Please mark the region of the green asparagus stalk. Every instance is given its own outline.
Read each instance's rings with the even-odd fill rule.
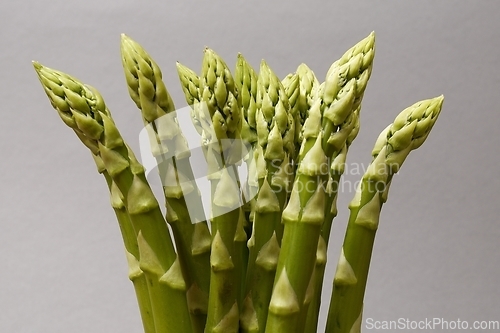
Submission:
[[[292,161],[295,162],[296,156],[300,148],[300,135],[301,129],[305,120],[302,119],[300,113],[299,101],[300,99],[300,82],[298,73],[288,74],[282,81],[282,84],[289,102],[289,112],[293,118],[294,128],[294,142],[295,148],[290,152]],[[293,177],[290,181],[293,182]]]
[[[241,54],[238,54],[234,79],[235,81],[235,85],[238,91],[238,99],[241,106],[242,120],[241,138],[252,146],[254,146],[257,141],[257,133],[255,116],[257,109],[256,101],[257,91],[257,76],[254,70],[251,66]]]
[[[370,260],[376,232],[378,228],[382,205],[386,202],[390,184],[394,175],[398,172],[405,159],[411,151],[421,146],[428,136],[440,113],[443,101],[443,95],[432,99],[420,101],[402,111],[396,118],[394,122],[382,132],[376,142],[372,153],[373,159],[362,179],[356,194],[349,207],[351,212],[341,254],[333,282],[334,286],[326,329],[326,333],[360,332],[363,301],[368,274]]]
[[[110,192],[111,204],[118,222],[124,243],[129,271],[129,278],[133,283],[143,324],[145,333],[155,333],[155,327],[149,295],[148,287],[145,276],[139,265],[139,253],[138,246],[134,230],[132,225],[123,200],[123,196],[107,172],[101,158],[95,153],[98,153],[97,144],[96,140],[86,137],[81,131],[74,127],[75,132],[82,141],[91,151],[97,167],[97,171],[104,176]],[[67,113],[70,109],[69,99],[61,98],[51,92],[51,88],[45,86],[45,82],[50,82],[44,77],[51,74],[41,64],[34,62],[33,64],[43,86],[49,97],[50,101],[65,123],[71,126],[76,126],[73,118]],[[60,84],[73,84],[73,82],[64,76],[60,78],[54,77]],[[62,94],[63,89],[61,89],[58,95]],[[53,88],[57,89],[54,85]]]
[[[257,317],[257,326],[254,321],[250,322],[242,321],[243,332],[264,332],[274,279],[280,244],[283,233],[283,226],[281,222],[281,214],[287,198],[288,183],[288,175],[286,171],[290,166],[291,156],[295,152],[293,115],[290,111],[290,106],[285,89],[278,78],[266,63],[262,61],[258,78],[257,89],[256,129],[258,140],[257,158],[266,161],[258,166],[262,169],[257,171],[259,190],[255,205],[252,236],[249,242],[250,251],[246,282],[246,297],[243,310],[244,318],[250,318]]]
[[[257,142],[257,133],[255,121],[257,86],[257,76],[254,70],[242,55],[238,54],[234,78],[236,87],[239,93],[238,99],[242,112],[242,122],[241,137],[245,144],[248,148],[249,152],[244,159],[249,171],[253,166],[253,151]],[[246,181],[242,188],[243,204],[242,209],[244,213],[245,230],[247,234],[247,238],[251,238],[252,226],[250,223],[253,219],[253,214],[252,207],[255,206],[255,195],[258,191],[258,182],[254,180],[248,172]],[[246,262],[249,262],[247,257]]]
[[[234,77],[235,87],[238,92],[238,104],[241,108],[242,123],[241,134],[242,143],[245,147],[243,160],[246,164],[248,171],[253,163],[253,154],[257,141],[257,134],[255,124],[249,125],[248,120],[250,114],[254,115],[256,111],[257,79],[257,75],[252,67],[242,55],[238,53]],[[255,182],[247,171],[247,178],[243,184],[239,184],[241,191],[241,196],[242,204],[240,212],[240,223],[242,223],[245,233],[245,237],[241,237],[235,240],[236,246],[240,253],[240,257],[243,265],[242,269],[240,295],[240,313],[243,308],[243,300],[245,296],[246,288],[246,279],[249,257],[249,249],[247,245],[247,241],[251,236],[253,228],[253,211],[252,209],[255,205],[255,197],[258,190],[258,182]],[[240,326],[245,326],[244,314],[240,314]],[[253,115],[252,119],[256,118]]]
[[[191,109],[190,113],[193,124],[198,132],[201,136],[203,145],[201,146],[206,149],[209,144],[208,140],[211,136],[213,130],[210,117],[207,113],[206,104],[202,102],[202,97],[200,89],[200,79],[196,73],[192,70],[178,62],[177,63],[177,70],[181,85],[187,102]]]
[[[300,78],[298,72],[293,74],[290,74],[281,81],[283,85],[290,104],[290,113],[292,117],[294,125],[294,150],[290,151],[289,158],[290,160],[284,165],[286,166],[282,171],[288,176],[286,180],[286,187],[287,197],[286,201],[288,201],[291,193],[291,188],[295,178],[295,174],[297,158],[300,147],[300,143],[302,139],[302,129],[305,119],[302,119],[300,115],[301,109],[299,101],[301,92],[300,83]],[[308,109],[304,112],[308,112]]]
[[[129,278],[133,283],[145,333],[156,333],[147,282],[144,274],[139,265],[139,251],[134,230],[124,202],[124,197],[106,170],[103,162],[100,156],[92,154],[98,172],[104,176],[110,193],[110,202],[118,222],[125,248],[127,261],[129,269]]]
[[[336,214],[336,201],[340,179],[342,175],[348,147],[356,135],[359,129],[359,115],[362,98],[372,71],[375,47],[375,34],[371,34],[346,51],[342,57],[333,63],[328,72],[321,93],[323,102],[322,106],[323,112],[322,127],[324,132],[323,143],[327,155],[330,159],[330,174],[326,194],[325,219],[322,226],[322,232],[318,245],[318,257],[315,275],[314,295],[306,321],[306,331],[316,331],[321,299],[324,271],[326,266],[325,255],[322,251],[327,251],[330,231],[333,219]],[[348,143],[349,136],[351,139]]]
[[[291,332],[300,331],[298,327],[306,298],[311,294],[310,282],[315,263],[315,251],[311,251],[311,248],[316,249],[324,217],[325,193],[325,187],[328,175],[328,159],[322,147],[322,139],[320,101],[318,99],[311,109],[304,125],[303,134],[304,139],[299,156],[299,163],[290,198],[282,214],[282,220],[285,225],[272,296],[270,301],[265,333]]]
[[[357,128],[359,128],[359,107],[354,113],[353,121],[355,126],[347,125],[352,128],[344,146],[339,152],[335,152],[331,159],[330,166],[330,176],[326,188],[325,217],[318,243],[316,255],[316,265],[314,271],[314,295],[308,307],[307,314],[305,321],[305,332],[316,332],[319,318],[323,283],[325,273],[327,258],[327,252],[332,221],[337,214],[336,200],[338,195],[339,186],[341,177],[344,172],[346,155],[347,155],[348,148],[355,137],[357,133]]]
[[[229,84],[226,88],[232,95],[227,98],[228,105],[225,106],[210,93],[210,89],[215,90],[215,84],[208,88],[203,101],[201,84],[209,85],[210,79],[200,79],[193,71],[177,62],[178,72],[186,99],[192,108],[191,117],[202,138],[202,145],[208,163],[212,189],[212,197],[223,196],[221,187],[216,194],[218,184],[222,175],[226,178],[225,182],[233,192],[223,194],[236,198],[241,196],[235,192],[240,190],[240,185],[237,179],[237,170],[234,163],[237,159],[239,149],[230,148],[224,154],[223,149],[227,149],[233,139],[233,144],[238,144],[238,137],[241,137],[241,127],[235,134],[233,128],[228,139],[226,133],[221,133],[220,127],[217,135],[212,126],[212,118],[209,108],[219,122],[221,113],[230,117],[238,116],[235,112],[239,110],[228,110],[228,107],[241,107],[241,99],[234,99],[234,93],[238,98],[242,98],[240,94],[236,94],[240,86],[232,78],[227,67],[220,57],[211,50],[206,50],[210,56],[216,58],[223,70],[219,70],[216,74],[223,77],[219,82],[223,82],[225,77]],[[212,295],[216,294],[217,290],[223,288],[225,279],[231,279],[234,284],[230,287],[236,290],[231,294],[236,294],[238,311],[235,310],[234,304],[227,310],[230,306],[218,304],[220,308],[214,308],[212,315],[221,319],[217,325],[218,329],[234,329],[234,323],[238,321],[239,311],[241,303],[244,279],[243,279],[248,253],[246,245],[247,235],[245,229],[247,222],[243,212],[235,202],[223,204],[224,207],[214,207],[214,205],[220,206],[213,200],[212,209],[216,216],[223,215],[220,220],[225,223],[232,219],[236,219],[236,211],[230,211],[230,207],[234,210],[238,210],[238,217],[236,223],[225,227],[236,227],[233,242],[231,261],[237,264],[235,268],[227,267],[221,270],[212,265],[213,274],[219,277],[219,287],[212,288]],[[206,53],[204,61],[204,74],[211,75],[206,65],[208,58]],[[215,318],[212,324],[208,323],[205,331],[209,332],[209,325],[214,326]],[[212,218],[212,228],[214,228],[217,218]],[[212,296],[211,306],[217,303],[216,299]],[[231,229],[224,230],[228,235],[232,233]],[[213,256],[213,263],[220,259]],[[229,154],[235,154],[235,158],[229,158]],[[221,317],[224,310],[228,311],[226,315]],[[223,132],[227,130],[223,121]],[[223,256],[226,254],[221,252],[216,256]],[[222,87],[222,83],[218,83],[218,88]],[[243,110],[239,111],[241,116]],[[228,171],[227,175],[224,171]]]
[[[297,118],[295,122],[296,130],[295,130],[297,150],[300,149],[300,146],[303,140],[302,129],[307,118],[310,110],[315,100],[319,97],[320,87],[319,82],[314,73],[305,63],[299,65],[296,71],[299,81],[299,92],[296,109],[298,109]]]
[[[208,299],[210,268],[209,264],[210,248],[210,234],[203,210],[200,193],[195,182],[189,159],[190,154],[187,142],[180,129],[178,124],[174,105],[162,79],[162,74],[157,64],[143,48],[129,37],[122,35],[122,60],[130,94],[141,111],[144,123],[151,137],[153,151],[158,163],[158,167],[163,184],[166,203],[169,211],[166,218],[172,229],[180,262],[188,288],[188,302],[196,332],[202,332],[205,326],[208,303]]]
[[[327,187],[330,174],[330,163],[332,156],[341,150],[352,127],[356,107],[354,103],[357,92],[357,75],[363,77],[364,70],[372,65],[369,61],[365,66],[362,57],[352,49],[362,49],[361,55],[373,48],[373,36],[371,35],[347,52],[354,53],[349,57],[343,57],[337,62],[341,68],[329,71],[325,83],[317,94],[318,98],[314,101],[303,129],[303,141],[298,159],[298,167],[291,198],[283,214],[285,229],[282,246],[282,252],[288,255],[280,255],[275,285],[271,302],[266,332],[283,332],[295,329],[303,330],[306,324],[308,308],[314,298],[316,277],[314,273],[316,253],[306,249],[319,247],[321,230],[325,217],[326,206],[328,202]],[[301,170],[309,163],[315,166],[314,172],[304,174]],[[308,217],[304,218],[303,214],[310,211],[314,207],[313,223],[308,222]],[[287,289],[294,296],[285,296],[282,291]],[[319,159],[311,163],[310,155]],[[292,255],[298,248],[302,251]],[[299,273],[296,267],[302,268]],[[312,321],[311,328],[316,325]],[[314,156],[309,152],[315,152]],[[294,197],[295,192],[299,193]]]
[[[135,233],[139,250],[139,266],[146,276],[156,332],[193,332],[186,301],[186,286],[167,226],[154,196],[145,178],[143,166],[139,164],[132,152],[125,143],[114,123],[99,93],[93,88],[85,85],[70,76],[35,63],[37,73],[51,103],[66,124],[71,127],[86,146],[102,160],[105,169],[122,194],[124,203]],[[173,302],[177,307],[170,307]]]
[[[205,131],[202,136],[209,172],[209,178],[211,182],[212,202],[212,244],[210,261],[211,265],[209,304],[207,322],[205,329],[205,333],[236,333],[239,329],[239,299],[241,295],[241,282],[243,271],[243,264],[240,259],[242,251],[237,247],[245,243],[240,241],[247,238],[241,222],[242,215],[241,208],[240,191],[237,180],[236,165],[241,159],[242,150],[241,129],[241,109],[238,103],[238,93],[232,76],[225,62],[211,49],[205,50],[200,80],[200,101],[206,109],[198,114],[202,122],[212,122],[212,129]]]
[[[129,278],[132,282],[134,286],[138,302],[145,333],[156,333],[154,320],[147,282],[144,274],[139,265],[139,251],[134,230],[124,204],[122,194],[107,172],[104,169],[102,172],[108,185],[110,192],[112,206],[119,224],[126,251],[127,260],[129,267]]]

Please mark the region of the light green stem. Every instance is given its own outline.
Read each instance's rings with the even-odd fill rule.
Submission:
[[[210,234],[203,211],[200,194],[195,181],[189,160],[190,151],[178,124],[174,105],[162,79],[162,74],[157,64],[143,48],[129,37],[122,35],[122,57],[125,74],[129,88],[130,95],[141,111],[146,128],[150,133],[151,149],[157,160],[159,173],[163,184],[167,210],[167,221],[171,226],[175,241],[180,263],[188,288],[188,302],[193,321],[195,332],[202,332],[205,326],[208,300],[209,279]]]
[[[101,95],[93,88],[64,73],[50,69],[36,63],[34,65],[43,86],[53,106],[67,125],[72,128],[84,144],[101,159],[105,169],[122,194],[124,203],[136,235],[139,252],[139,267],[145,274],[148,284],[156,332],[192,332],[185,291],[186,287],[168,229],[157,202],[145,178],[143,166],[139,164],[132,152],[126,145],[114,123]],[[177,303],[177,307],[171,307],[172,302]]]
[[[102,169],[102,173],[106,180],[111,196],[111,204],[115,213],[120,229],[125,247],[129,271],[129,278],[133,283],[138,303],[142,321],[145,333],[156,333],[155,325],[146,277],[139,266],[139,251],[135,233],[128,214],[123,203],[123,196],[116,186],[107,172]]]
[[[326,329],[326,333],[347,333],[361,330],[363,301],[372,251],[376,232],[378,228],[382,205],[386,202],[390,185],[394,176],[399,170],[409,153],[421,146],[426,139],[439,115],[442,107],[443,96],[435,98],[418,102],[404,110],[397,116],[394,122],[381,133],[372,152],[373,160],[363,177],[357,192],[349,207],[351,211],[343,246],[333,283],[333,290]]]

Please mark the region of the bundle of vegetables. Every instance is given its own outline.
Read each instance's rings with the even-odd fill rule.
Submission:
[[[177,64],[178,73],[194,125],[201,137],[201,145],[207,164],[211,190],[210,217],[206,216],[190,160],[190,150],[179,124],[172,99],[163,81],[159,66],[138,43],[122,34],[121,47],[124,72],[130,95],[141,113],[164,189],[166,212],[164,216],[145,176],[145,170],[120,134],[102,97],[96,89],[62,72],[34,63],[35,70],[51,103],[63,121],[90,151],[98,170],[105,178],[126,249],[130,280],[134,285],[145,333],[264,333],[315,332],[317,328],[331,224],[337,213],[336,201],[348,151],[359,130],[361,103],[372,69],[375,49],[375,37],[372,32],[332,64],[322,84],[304,63],[281,81],[264,60],[257,73],[240,54],[233,74],[220,56],[210,49],[205,49],[200,76],[182,64]],[[325,332],[345,333],[361,331],[362,307],[372,249],[382,206],[387,199],[390,184],[410,151],[423,144],[438,117],[444,100],[441,96],[416,103],[401,112],[376,140],[371,162],[349,207],[351,212],[343,246],[335,274],[325,280],[334,286]],[[240,180],[239,171],[244,162],[248,170],[246,179]]]

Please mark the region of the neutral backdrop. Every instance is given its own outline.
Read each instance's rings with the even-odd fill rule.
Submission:
[[[378,134],[399,111],[419,100],[445,94],[444,109],[427,142],[409,157],[393,185],[382,215],[374,251],[364,309],[364,320],[421,320],[439,318],[450,321],[500,320],[500,248],[499,153],[500,33],[498,1],[206,1],[106,1],[31,0],[0,2],[0,332],[33,333],[141,332],[141,325],[132,287],[127,278],[127,267],[117,224],[110,208],[104,179],[97,174],[88,152],[52,109],[31,66],[32,59],[71,74],[100,89],[125,138],[137,150],[141,119],[126,90],[119,53],[120,32],[126,33],[143,45],[162,67],[165,81],[178,107],[185,106],[175,68],[176,59],[199,72],[204,46],[212,47],[233,67],[237,53],[241,52],[256,69],[263,57],[281,78],[304,62],[308,64],[322,81],[330,64],[351,46],[374,30],[377,36],[375,66],[363,103],[362,129],[349,154],[348,163],[369,164],[371,148]],[[324,301],[328,305],[332,279],[344,233],[352,189],[346,188],[338,200],[340,213],[333,228]],[[345,179],[354,183],[360,176],[353,171]],[[319,333],[323,331],[327,310],[324,306]]]

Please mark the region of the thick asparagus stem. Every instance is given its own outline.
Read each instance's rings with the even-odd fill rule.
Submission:
[[[322,147],[321,116],[319,99],[310,110],[309,116],[304,125],[304,139],[299,156],[300,161],[289,201],[282,215],[282,220],[285,225],[272,296],[270,302],[265,333],[292,332],[297,331],[304,305],[304,301],[311,295],[310,282],[315,263],[315,251],[310,250],[317,247],[319,237],[324,217],[325,193],[325,187],[328,175],[328,159]]]
[[[191,332],[192,330],[185,293],[186,286],[167,226],[158,205],[144,175],[144,169],[135,158],[119,133],[101,96],[95,89],[85,85],[66,74],[35,64],[35,68],[50,101],[65,123],[72,128],[85,145],[96,155],[100,157],[106,170],[120,191],[136,235],[139,252],[139,266],[146,276],[153,313],[156,332]],[[172,307],[172,303],[178,306]]]
[[[211,265],[209,303],[207,322],[205,329],[205,333],[214,333],[221,332],[236,333],[239,329],[239,300],[241,293],[241,283],[243,268],[243,263],[239,260],[241,252],[237,244],[245,244],[239,240],[246,237],[241,220],[241,204],[239,184],[235,166],[241,159],[242,150],[241,129],[241,110],[237,99],[238,93],[226,63],[212,50],[206,48],[199,82],[200,100],[205,109],[197,115],[202,123],[212,123],[212,128],[203,128],[202,139],[208,166],[212,192],[212,245],[210,261]]]
[[[372,71],[375,47],[375,35],[372,33],[344,53],[342,57],[333,63],[328,72],[321,93],[323,102],[322,106],[323,112],[322,127],[324,132],[323,143],[326,153],[330,158],[330,172],[326,195],[325,218],[322,228],[322,233],[318,247],[319,255],[316,269],[314,295],[306,321],[306,331],[316,331],[320,305],[324,273],[326,263],[323,251],[327,250],[330,231],[333,219],[336,213],[336,202],[339,182],[343,172],[347,149],[359,130],[359,115],[362,98]]]
[[[341,254],[333,282],[334,290],[332,295],[326,329],[326,333],[346,333],[360,330],[362,314],[362,306],[375,234],[379,224],[380,212],[383,204],[387,199],[390,184],[395,173],[397,173],[409,153],[423,144],[439,115],[442,107],[443,96],[418,102],[404,110],[396,117],[395,121],[384,130],[379,137],[372,152],[373,159],[362,179],[357,192],[349,207],[351,212]]]
[[[312,246],[317,249],[328,200],[327,186],[330,175],[330,161],[344,146],[347,137],[353,127],[356,107],[354,103],[357,95],[357,77],[367,77],[365,69],[371,67],[371,60],[363,63],[364,57],[351,50],[359,49],[368,53],[373,47],[373,34],[348,51],[349,57],[344,56],[332,66],[335,70],[330,70],[324,84],[319,88],[318,97],[313,103],[303,128],[303,141],[298,159],[298,167],[291,198],[283,214],[283,220],[285,224],[285,234],[283,238],[282,251],[286,256],[280,255],[275,285],[271,302],[266,332],[290,331],[295,328],[300,331],[305,328],[309,304],[314,300],[315,283],[314,268],[316,253],[306,250]],[[318,223],[304,223],[302,215],[310,206],[320,210],[314,217]],[[289,305],[281,307],[285,299],[282,291],[285,286],[295,294],[294,306]],[[303,174],[304,165],[315,163],[315,173]],[[307,156],[314,156],[321,159],[313,162]],[[298,249],[302,249],[301,254],[290,255]],[[301,267],[301,272],[296,271],[295,265]],[[294,198],[294,191],[298,192],[297,198]],[[287,296],[289,303],[293,299]],[[309,200],[315,204],[308,204]],[[317,201],[311,199],[317,197]]]
[[[146,128],[150,133],[152,148],[158,163],[158,168],[163,185],[166,203],[168,209],[167,222],[171,225],[181,266],[188,286],[188,303],[196,332],[202,332],[205,327],[208,299],[210,268],[209,264],[210,248],[210,233],[204,215],[200,193],[195,182],[189,159],[190,153],[187,142],[180,129],[178,124],[174,105],[162,79],[162,74],[156,63],[146,51],[136,42],[122,34],[122,60],[130,95],[141,111]]]
[[[153,311],[150,299],[148,287],[146,278],[139,266],[139,251],[134,231],[123,201],[123,196],[107,172],[102,172],[109,187],[111,198],[111,203],[120,227],[121,232],[125,245],[126,254],[129,267],[129,278],[133,283],[140,310],[143,325],[145,333],[155,333],[156,331],[154,322]]]
[[[272,289],[279,250],[279,246],[283,233],[283,226],[281,222],[281,214],[287,198],[288,176],[284,169],[289,169],[291,157],[295,150],[294,139],[294,125],[287,94],[279,79],[272,71],[267,64],[263,61],[260,68],[257,85],[257,98],[256,127],[258,140],[257,157],[266,161],[258,166],[262,169],[256,171],[259,185],[259,192],[256,199],[252,235],[249,245],[250,250],[246,281],[246,295],[245,306],[243,310],[246,318],[253,317],[250,312],[254,312],[258,322],[258,330],[253,323],[242,322],[243,332],[264,332]]]
[[[127,261],[129,269],[129,278],[133,283],[145,333],[156,333],[148,287],[145,275],[139,266],[139,251],[134,229],[131,223],[124,201],[124,197],[106,170],[100,157],[96,155],[92,154],[99,173],[103,174],[110,192],[110,201],[118,222],[125,248]]]

